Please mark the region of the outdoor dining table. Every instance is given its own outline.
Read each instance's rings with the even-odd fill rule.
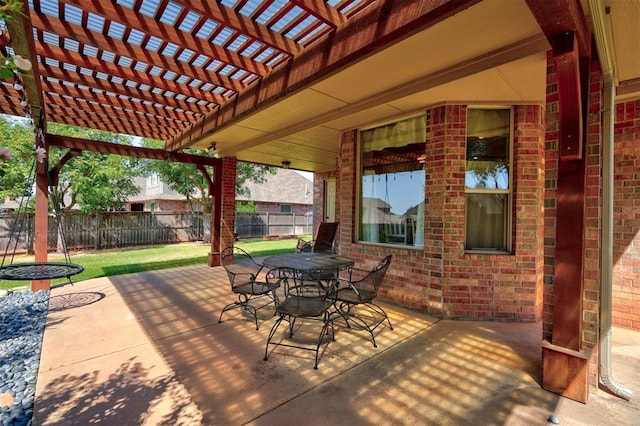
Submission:
[[[269,268],[287,268],[302,274],[323,274],[332,273],[336,274],[341,270],[351,268],[354,264],[354,259],[349,257],[330,253],[289,253],[285,254],[275,255],[264,258],[263,265]]]

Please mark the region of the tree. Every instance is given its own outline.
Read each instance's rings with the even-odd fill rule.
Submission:
[[[143,170],[147,173],[157,173],[160,179],[167,184],[170,188],[202,207],[202,211],[211,212],[211,202],[208,192],[208,185],[203,176],[195,167],[195,165],[182,163],[152,160],[141,162]],[[260,183],[264,182],[268,173],[275,174],[277,168],[238,162],[236,172],[236,195],[250,195],[245,183],[249,181]],[[150,148],[162,148],[163,142],[158,140],[144,139],[143,146]],[[207,156],[213,155],[199,150],[185,149],[184,153]],[[209,174],[213,176],[213,171],[208,169]]]
[[[135,195],[138,189],[133,180],[139,170],[136,166],[137,161],[125,157],[88,152],[84,153],[69,161],[62,169],[57,187],[52,188],[54,197],[59,200],[63,200],[63,193],[65,202],[59,209],[63,212],[77,206],[85,213],[108,210],[122,206],[130,196]],[[0,197],[14,199],[21,197],[26,190],[31,191],[35,152],[35,143],[34,128],[23,120],[0,117],[0,145],[12,152],[9,157],[0,162]],[[126,143],[129,137],[93,130],[85,129],[73,126],[51,123],[49,127],[49,132],[63,135],[117,143]],[[50,147],[48,163],[50,169],[64,155],[66,149]]]
[[[53,191],[58,200],[63,200],[62,195],[66,194],[69,201],[60,207],[64,212],[77,205],[83,213],[90,213],[120,209],[130,197],[137,194],[139,190],[134,181],[135,177],[139,175],[138,160],[116,155],[91,152],[84,152],[79,156],[72,159],[62,168],[58,185]],[[88,139],[119,144],[126,144],[131,142],[129,137],[124,135],[116,135],[109,132],[87,129],[68,125],[52,123],[49,127],[49,131],[54,134]],[[51,168],[64,154],[66,150],[51,146],[49,164]]]
[[[0,144],[5,150],[3,155],[0,159],[0,198],[3,202],[6,198],[15,199],[22,196],[26,190],[31,190],[28,186],[29,175],[34,163],[35,139],[32,126],[28,124],[26,120],[7,119],[0,116]]]

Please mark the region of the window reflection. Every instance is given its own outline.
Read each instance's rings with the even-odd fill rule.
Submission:
[[[509,167],[508,160],[509,156],[510,118],[510,111],[505,109],[500,110],[490,109],[468,109],[468,118],[465,186],[469,189],[509,189]]]
[[[510,168],[509,161],[511,142],[511,108],[479,109],[468,108],[467,114],[466,169],[465,176],[466,198],[466,234],[465,249],[473,250],[509,251],[510,246]]]
[[[424,243],[424,217],[425,175],[423,167],[425,159],[425,118],[422,116],[361,132],[362,161],[361,183],[360,241],[422,247]]]

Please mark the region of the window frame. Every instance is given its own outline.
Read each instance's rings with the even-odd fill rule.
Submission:
[[[496,105],[467,105],[467,117],[465,125],[465,154],[464,158],[465,164],[465,178],[466,180],[467,162],[466,156],[468,139],[468,114],[469,110],[509,110],[509,136],[507,160],[508,164],[508,189],[499,189],[467,188],[466,183],[464,184],[465,202],[464,233],[464,252],[471,254],[478,253],[509,254],[513,254],[513,209],[514,187],[514,175],[513,160],[515,144],[515,127],[514,106]],[[468,248],[468,217],[469,209],[467,205],[467,194],[478,194],[483,195],[502,194],[506,195],[507,201],[504,224],[504,239],[503,243],[506,249],[478,248]]]
[[[363,196],[363,173],[362,166],[364,150],[363,149],[361,137],[362,132],[380,127],[397,123],[414,118],[421,117],[426,121],[426,111],[420,111],[422,112],[395,118],[395,119],[374,124],[366,127],[356,129],[355,163],[356,171],[355,187],[356,191],[354,223],[354,237],[356,243],[366,245],[381,246],[406,250],[424,251],[426,245],[419,246],[391,243],[366,241],[362,239],[362,218]],[[423,194],[423,201],[426,209],[426,172],[423,168],[425,191]],[[423,143],[425,147],[425,154],[427,147],[426,133],[425,131]]]
[[[292,204],[280,204],[279,209],[279,213],[288,214],[292,214],[293,212],[293,208]],[[287,210],[289,211],[284,211]]]

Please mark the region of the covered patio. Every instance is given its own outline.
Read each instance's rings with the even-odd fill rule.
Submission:
[[[311,355],[279,348],[263,361],[265,338],[273,321],[272,310],[262,310],[260,330],[256,331],[251,319],[237,312],[217,324],[219,310],[232,299],[224,269],[204,265],[96,279],[52,289],[36,392],[34,424],[161,424],[184,425],[211,424],[306,424],[365,425],[369,424],[506,425],[545,424],[550,414],[556,414],[563,425],[595,424],[606,425],[634,425],[640,415],[640,400],[625,401],[602,391],[591,396],[588,406],[541,389],[540,323],[450,322],[385,304],[395,329],[382,328],[377,334],[378,349],[374,349],[366,334],[349,331],[339,324],[335,339],[323,353],[318,370],[314,370]],[[640,333],[616,328],[613,363],[620,377],[640,377]],[[638,380],[628,380],[634,394],[640,391]]]
[[[139,148],[50,134],[46,124],[56,122],[162,140],[165,148],[143,155],[171,162],[183,157],[187,147],[203,151],[199,159],[189,158],[208,179],[213,206],[210,269],[206,267],[94,281],[52,291],[52,300],[66,292],[97,292],[107,295],[89,306],[51,312],[45,338],[37,419],[52,422],[67,403],[76,415],[124,417],[143,374],[161,370],[157,392],[164,393],[163,380],[176,380],[204,423],[280,422],[299,402],[320,394],[324,401],[298,409],[314,422],[329,416],[362,421],[472,423],[478,419],[499,423],[540,415],[543,421],[559,400],[540,387],[587,404],[579,413],[589,420],[611,413],[602,386],[628,400],[635,382],[617,384],[610,369],[611,333],[612,322],[638,330],[638,168],[640,164],[640,67],[637,2],[619,0],[410,0],[172,1],[29,0],[1,34],[4,51],[28,58],[33,69],[1,83],[0,112],[32,118],[35,128],[34,146],[46,150],[53,146],[68,149],[66,160],[79,150],[143,156]],[[395,258],[379,297],[388,303],[399,330],[380,334],[381,350],[372,351],[365,340],[344,332],[324,356],[318,374],[307,373],[307,361],[276,356],[265,364],[260,356],[265,330],[254,332],[240,321],[215,324],[214,313],[229,296],[217,266],[220,250],[234,242],[236,162],[241,161],[314,172],[314,222],[339,221],[337,252],[367,264],[391,253]],[[419,195],[393,213],[419,223],[410,237],[389,240],[367,236],[363,205],[374,197],[362,190],[368,175],[386,182],[404,176],[417,186],[395,192]],[[47,261],[47,212],[47,171],[63,168],[64,162],[37,166],[35,261]],[[487,158],[504,169],[507,183],[501,188],[476,187],[465,180]],[[365,134],[416,124],[407,141],[385,136],[365,145]],[[467,235],[481,236],[485,230],[468,219],[499,218],[477,246]],[[166,412],[153,405],[163,423],[172,423],[181,402],[170,402]],[[128,356],[78,374],[85,361],[106,360],[106,356]],[[614,400],[609,406],[637,414],[637,402]],[[447,321],[452,319],[514,321],[500,324]],[[616,374],[629,379],[631,363],[628,359]],[[484,110],[498,112],[503,121],[481,117]],[[501,199],[486,210],[478,199]],[[84,382],[114,382],[96,390]],[[135,385],[113,392],[131,376]],[[131,414],[138,420],[146,419],[147,408]],[[31,287],[49,289],[48,280],[39,280]],[[160,360],[151,364],[133,348]],[[497,151],[481,147],[486,137]],[[361,381],[360,386],[341,386],[348,381]],[[279,393],[275,380],[290,390]],[[468,147],[478,145],[479,157]]]

